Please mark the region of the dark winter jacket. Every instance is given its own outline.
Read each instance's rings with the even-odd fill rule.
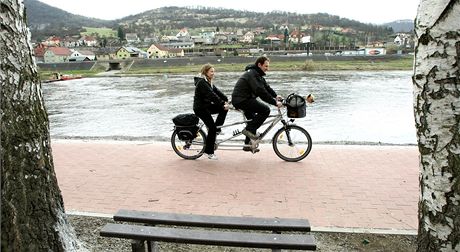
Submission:
[[[196,110],[202,110],[214,105],[223,106],[228,100],[227,96],[226,96],[214,85],[211,87],[210,83],[206,79],[199,77],[194,77],[195,85],[195,89],[193,109]]]
[[[245,72],[238,80],[234,88],[232,95],[232,103],[237,107],[241,102],[259,97],[264,101],[272,105],[276,105],[276,99],[277,94],[268,84],[264,78],[265,73],[257,66],[255,64],[251,64],[245,68]]]

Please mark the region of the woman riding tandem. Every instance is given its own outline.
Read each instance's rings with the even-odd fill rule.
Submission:
[[[206,142],[206,147],[204,151],[208,156],[209,159],[213,160],[217,160],[217,157],[214,153],[214,147],[216,139],[217,130],[217,126],[221,126],[223,125],[229,108],[228,99],[212,82],[215,72],[214,67],[210,64],[205,64],[201,69],[201,77],[195,77],[195,91],[193,108],[194,112],[204,123],[208,127],[208,132]],[[215,122],[211,114],[218,114]]]

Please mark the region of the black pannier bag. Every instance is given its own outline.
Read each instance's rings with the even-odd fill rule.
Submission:
[[[302,96],[294,94],[290,94],[286,99],[287,115],[290,118],[302,118],[306,116],[306,102],[304,98]]]
[[[173,118],[173,122],[175,125],[177,133],[179,139],[183,141],[186,140],[193,140],[197,135],[199,128],[197,125],[199,121],[199,118],[194,114],[191,113],[187,114],[180,114]]]

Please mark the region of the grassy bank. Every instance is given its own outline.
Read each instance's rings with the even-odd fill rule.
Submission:
[[[272,61],[270,64],[270,71],[323,71],[346,70],[362,70],[366,71],[389,70],[412,70],[413,62],[412,58],[407,57],[396,60],[389,60],[385,61],[377,60],[358,60],[336,61],[313,61],[315,60],[298,61],[294,60],[286,62],[280,62]],[[164,68],[165,67],[136,68],[132,68],[128,71],[123,72],[123,74],[145,74],[168,73],[195,73],[199,70],[200,66],[196,65],[188,65],[186,66],[179,66]],[[232,64],[218,63],[213,65],[215,66],[217,71],[222,72],[242,71],[245,68],[246,64]]]
[[[346,70],[378,71],[385,70],[412,70],[413,64],[413,57],[403,57],[398,59],[386,60],[375,59],[369,60],[329,60],[331,61],[325,60],[318,61],[312,60],[298,60],[294,58],[290,61],[286,61],[282,62],[272,61],[270,65],[270,71],[323,71]],[[202,65],[196,65],[160,66],[150,66],[138,67],[134,64],[129,70],[125,69],[116,74],[129,75],[145,75],[163,73],[167,73],[172,74],[177,73],[197,73]],[[245,63],[220,63],[213,63],[217,71],[221,72],[242,71],[247,64]],[[66,74],[80,75],[84,77],[92,77],[105,70],[104,63],[99,63],[92,70],[82,71],[65,71]],[[43,80],[47,79],[51,76],[52,72],[46,71],[40,71]]]

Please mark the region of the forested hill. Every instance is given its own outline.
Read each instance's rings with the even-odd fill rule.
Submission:
[[[203,7],[188,8],[182,7],[164,7],[157,9],[151,10],[135,15],[129,16],[119,20],[122,23],[138,26],[149,24],[160,30],[179,29],[184,27],[191,28],[204,28],[208,27],[217,28],[253,28],[262,27],[266,29],[273,29],[284,25],[288,25],[292,27],[303,27],[308,25],[318,27],[335,27],[350,28],[357,31],[370,32],[380,32],[385,33],[389,32],[388,27],[362,23],[357,21],[325,13],[309,14],[301,14],[277,11],[273,12],[264,13],[217,8]]]
[[[83,26],[96,27],[111,27],[115,26],[116,22],[97,19],[72,14],[63,10],[51,6],[36,0],[24,0],[29,27],[32,31],[32,35],[39,35],[43,34],[43,36],[58,35],[60,36],[78,34]]]
[[[175,35],[179,29],[185,28],[201,30],[214,30],[218,28],[222,31],[234,31],[238,29],[248,29],[264,28],[267,33],[278,32],[281,27],[289,26],[290,31],[299,28],[307,33],[312,33],[324,27],[337,29],[346,28],[361,34],[373,34],[374,38],[387,36],[393,32],[390,27],[371,24],[367,24],[341,17],[324,13],[310,14],[302,14],[283,12],[275,12],[263,13],[216,8],[198,7],[191,8],[179,7],[165,7],[146,11],[142,13],[111,21],[90,18],[70,13],[35,0],[24,0],[29,26],[34,37],[42,37],[53,35],[61,36],[78,34],[83,26],[94,27],[109,27],[116,30],[119,26],[123,26],[126,32],[134,32],[143,37],[152,34]],[[116,1],[110,4],[118,4]]]
[[[414,21],[412,20],[398,20],[388,23],[384,24],[384,25],[392,28],[394,32],[413,32],[414,30]]]

